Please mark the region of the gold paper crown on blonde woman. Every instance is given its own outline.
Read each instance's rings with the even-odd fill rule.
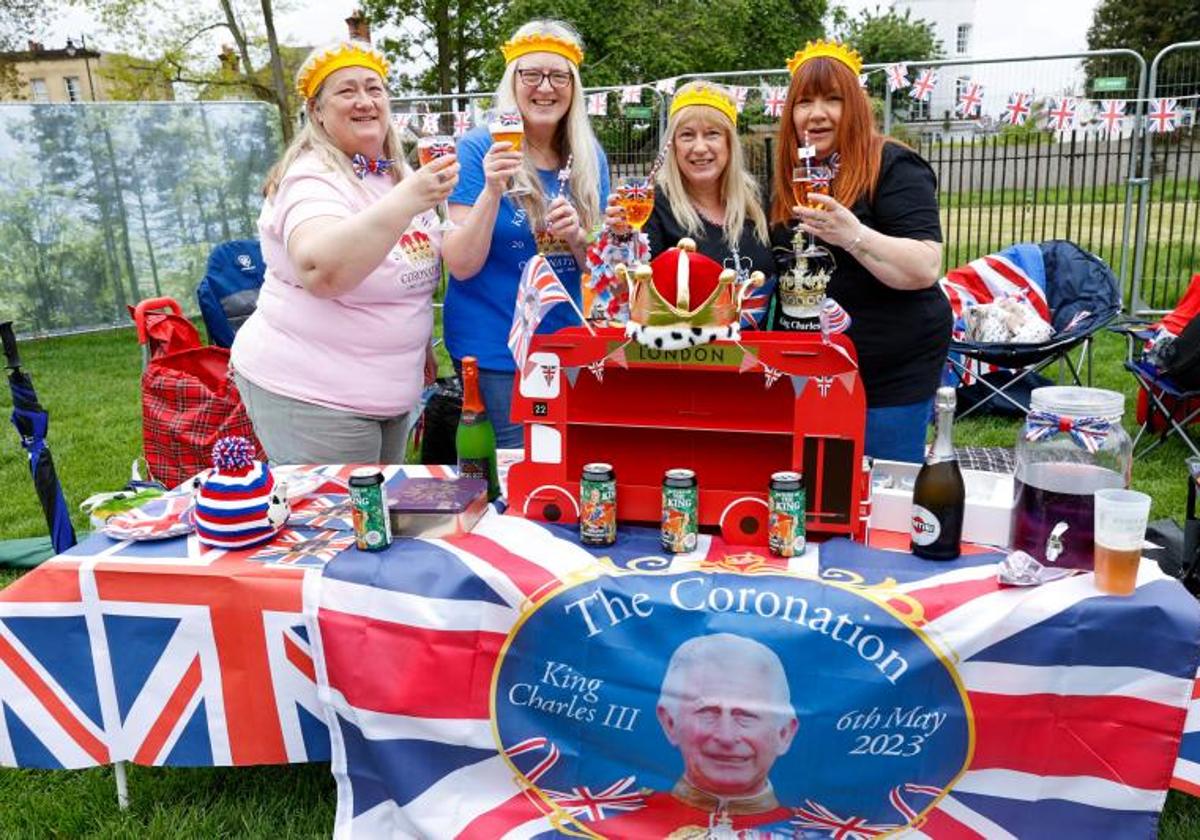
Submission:
[[[807,42],[805,48],[797,51],[787,63],[789,73],[794,74],[806,62],[815,58],[829,58],[839,61],[850,69],[856,76],[861,73],[863,64],[862,57],[856,50],[841,43],[833,41],[816,40]]]
[[[349,67],[363,67],[376,71],[386,82],[390,69],[389,63],[382,53],[366,42],[360,41],[343,42],[314,54],[307,59],[298,72],[296,85],[298,93],[306,100],[312,98],[320,86],[329,75],[337,70]]]
[[[510,63],[521,56],[536,52],[546,52],[559,55],[567,59],[577,67],[583,62],[583,51],[578,45],[567,39],[553,35],[552,34],[531,34],[513,38],[501,46],[506,63]]]
[[[722,88],[704,83],[699,83],[694,86],[683,91],[673,98],[669,110],[669,116],[673,116],[683,108],[691,106],[705,106],[713,108],[725,115],[733,124],[737,125],[737,114],[736,105],[731,95]]]

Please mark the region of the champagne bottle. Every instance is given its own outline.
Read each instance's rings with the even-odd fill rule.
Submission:
[[[497,470],[495,432],[487,415],[479,392],[477,359],[466,355],[461,361],[461,371],[463,386],[463,401],[462,410],[456,432],[457,467],[460,476],[479,478],[488,481],[488,500],[495,500],[500,494]]]
[[[956,391],[951,387],[940,387],[935,397],[936,435],[933,446],[918,474],[914,487],[911,535],[911,550],[916,556],[932,560],[950,560],[959,557],[962,528],[965,509],[965,485],[952,442],[952,429],[955,411]]]

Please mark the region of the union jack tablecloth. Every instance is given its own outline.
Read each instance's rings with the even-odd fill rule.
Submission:
[[[1182,587],[1146,563],[1132,598],[1103,597],[1087,573],[1030,590],[997,585],[994,555],[978,554],[941,564],[838,540],[786,561],[703,536],[695,552],[672,558],[659,554],[656,530],[624,528],[614,549],[592,552],[580,546],[572,530],[489,513],[469,536],[444,540],[404,541],[378,555],[343,553],[305,594],[317,625],[313,640],[322,697],[328,704],[339,798],[335,836],[464,838],[728,836],[866,838],[893,831],[910,838],[1153,837],[1169,786],[1197,789],[1195,679],[1200,658],[1200,608]],[[686,738],[669,732],[668,658],[693,638],[718,636],[751,652],[770,647],[781,665],[772,685],[788,684],[762,809],[698,810],[687,798]],[[716,761],[732,778],[751,761],[731,737]],[[731,684],[738,684],[736,657],[724,657]],[[726,699],[709,702],[715,720]]]
[[[311,642],[302,609],[302,593],[328,561],[354,544],[345,511],[347,467],[303,467],[293,472],[319,474],[329,479],[294,507],[292,525],[265,546],[235,552],[203,549],[192,536],[150,541],[117,541],[98,533],[0,591],[0,766],[79,768],[128,759],[139,764],[201,766],[299,762],[329,759],[329,736],[317,698]],[[170,511],[147,507],[145,527],[149,532],[168,523]],[[384,470],[390,481],[402,480],[405,472],[393,466]],[[416,467],[409,474],[430,475],[429,469]]]

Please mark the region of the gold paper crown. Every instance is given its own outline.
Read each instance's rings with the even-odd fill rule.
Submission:
[[[790,73],[794,75],[801,65],[811,59],[818,58],[829,58],[839,61],[851,70],[857,77],[861,72],[863,63],[861,55],[854,49],[838,42],[818,40],[807,42],[803,50],[798,50],[788,62],[787,66]]]
[[[798,311],[809,312],[815,317],[826,296],[826,292],[830,277],[827,271],[819,270],[815,272],[808,272],[806,262],[801,259],[804,263],[798,262],[795,268],[781,275],[779,282],[779,296],[782,307],[790,314],[794,314]]]
[[[683,108],[691,106],[705,106],[713,108],[725,115],[735,126],[737,122],[737,114],[736,105],[732,97],[721,88],[706,84],[699,84],[694,87],[687,89],[673,98],[669,110],[669,118]]]
[[[578,45],[571,41],[551,34],[531,34],[519,37],[515,37],[502,45],[501,49],[507,64],[522,56],[536,52],[547,52],[559,55],[570,61],[577,67],[583,62],[583,51]]]
[[[365,42],[351,41],[341,43],[313,55],[307,59],[298,72],[296,89],[305,100],[312,98],[325,79],[334,71],[348,67],[363,67],[376,71],[386,82],[391,67],[383,54]]]

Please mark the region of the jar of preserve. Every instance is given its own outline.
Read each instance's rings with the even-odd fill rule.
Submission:
[[[1132,465],[1132,441],[1121,424],[1124,407],[1124,395],[1109,390],[1070,386],[1056,386],[1034,389],[1030,408],[1015,448],[1014,505],[1012,516],[1012,548],[1023,550],[1040,561],[1059,567],[1093,569],[1094,492],[1103,488],[1129,488]]]

